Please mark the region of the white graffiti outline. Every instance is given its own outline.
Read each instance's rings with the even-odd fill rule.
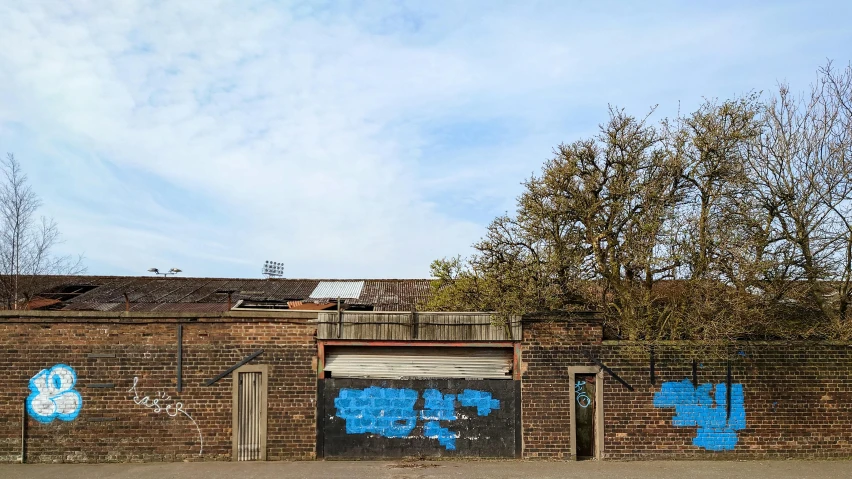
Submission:
[[[203,437],[199,426],[192,416],[183,409],[183,403],[178,401],[173,404],[165,404],[173,398],[161,390],[156,397],[152,401],[149,396],[145,396],[140,399],[136,387],[138,383],[138,377],[134,377],[132,387],[127,391],[135,393],[133,399],[135,404],[144,406],[152,409],[155,414],[164,412],[171,417],[175,417],[179,414],[183,414],[191,421],[198,431],[200,448],[198,455],[201,456],[203,452]]]
[[[29,414],[41,423],[50,423],[55,418],[65,421],[71,421],[77,418],[83,403],[80,393],[74,389],[77,379],[76,372],[70,366],[63,364],[57,364],[49,369],[43,369],[31,378],[28,386],[31,392],[26,401],[26,407]]]

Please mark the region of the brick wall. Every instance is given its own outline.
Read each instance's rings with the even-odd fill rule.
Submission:
[[[632,392],[606,374],[604,381],[604,459],[690,458],[711,459],[794,457],[809,458],[848,457],[852,452],[852,344],[764,342],[744,343],[714,348],[707,344],[669,343],[655,345],[655,384],[651,384],[649,345],[595,340],[593,331],[601,331],[591,320],[551,319],[529,321],[525,324],[523,350],[523,409],[524,455],[528,458],[570,458],[570,403],[573,399],[573,387],[566,375],[568,366],[594,366],[584,353],[589,351],[635,388]],[[725,406],[728,357],[731,365],[732,400],[730,421]],[[710,399],[710,403],[698,408],[683,407],[696,398]],[[698,392],[694,395],[692,359],[696,361]],[[699,432],[699,424],[686,425],[695,420],[707,426]],[[738,384],[742,389],[742,403],[738,402]],[[669,407],[679,402],[680,408]]]
[[[26,462],[72,462],[230,460],[232,444],[232,383],[230,375],[210,387],[203,384],[256,350],[265,352],[251,363],[269,365],[267,459],[314,459],[316,443],[316,329],[308,320],[317,313],[297,312],[211,315],[83,313],[0,313],[0,418],[0,462],[19,461],[23,407],[31,392],[27,384],[40,371],[63,363],[77,372],[76,386],[84,405],[74,420],[43,423],[26,416]],[[655,345],[655,384],[651,383],[648,345],[602,341],[601,325],[590,319],[551,316],[525,319],[522,350],[522,422],[524,458],[570,459],[570,407],[574,391],[566,372],[570,366],[593,366],[585,352],[605,363],[635,389],[631,392],[607,375],[604,380],[604,459],[816,457],[852,456],[852,345],[827,343],[744,343],[713,351],[703,344],[671,343]],[[189,418],[173,409],[157,411],[134,402],[134,377],[137,399],[165,394],[163,405],[180,401]],[[183,325],[183,393],[176,393],[177,321]],[[731,365],[732,420],[727,420],[725,390],[728,357]],[[698,391],[692,387],[692,358],[696,360]],[[699,399],[709,403],[697,408],[682,407]],[[199,429],[204,443],[203,455],[199,455]]]
[[[203,384],[260,348],[265,352],[250,363],[269,365],[267,459],[313,459],[315,452],[316,366],[315,327],[302,318],[272,318],[223,315],[216,317],[172,317],[151,315],[113,316],[88,313],[90,317],[29,316],[0,318],[0,363],[6,367],[0,381],[0,462],[16,462],[20,458],[22,413],[30,379],[41,370],[65,363],[77,373],[76,389],[84,402],[77,418],[43,423],[28,416],[26,424],[26,462],[94,462],[133,461],[230,460],[232,444],[232,380],[230,375],[209,387]],[[176,393],[177,339],[177,320],[183,321],[183,393]],[[136,381],[136,400],[160,398],[160,411],[134,402],[134,377]],[[191,419],[173,408],[178,400]],[[200,455],[199,430],[203,441],[203,455]],[[94,387],[112,383],[114,387]]]
[[[558,316],[541,316],[533,318],[525,318],[523,333],[522,358],[522,407],[523,457],[531,458],[567,459],[571,457],[570,436],[570,401],[573,396],[573,385],[567,377],[567,367],[588,365],[581,352],[584,346],[601,344],[602,332],[600,324],[592,320],[572,319],[568,320]]]

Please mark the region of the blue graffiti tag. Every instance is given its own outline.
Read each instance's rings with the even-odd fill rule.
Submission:
[[[695,387],[689,379],[678,382],[669,382],[663,383],[661,391],[655,394],[653,403],[656,408],[675,408],[676,413],[671,423],[677,427],[689,427],[698,426],[697,434],[693,441],[693,445],[712,451],[733,450],[739,440],[736,431],[746,428],[746,419],[743,388],[741,384],[733,384],[731,390],[731,413],[728,419],[726,405],[727,388],[725,384],[720,384],[715,387],[715,407],[712,395],[713,385],[708,383]]]
[[[337,410],[336,415],[345,420],[347,434],[372,433],[383,437],[394,438],[408,437],[415,427],[418,417],[424,421],[423,430],[424,437],[435,439],[448,450],[455,450],[458,433],[441,426],[440,421],[452,422],[458,419],[455,410],[457,401],[464,407],[477,407],[477,416],[488,416],[492,410],[500,409],[500,401],[492,398],[490,393],[481,391],[466,389],[460,395],[444,394],[435,389],[427,389],[423,394],[425,408],[418,413],[413,409],[418,397],[418,392],[412,389],[370,387],[365,389],[341,389],[334,403]]]
[[[433,389],[427,389],[423,394],[425,402],[423,411],[421,411],[421,418],[426,422],[423,429],[425,437],[436,439],[448,450],[455,450],[455,441],[458,436],[458,434],[446,428],[440,427],[439,421],[454,421],[458,418],[455,413],[455,405],[456,395],[450,394],[443,395],[440,391]]]
[[[478,416],[486,416],[490,414],[491,410],[495,410],[500,408],[500,401],[492,398],[490,393],[481,391],[465,389],[457,398],[463,407],[476,407]]]
[[[414,410],[414,405],[418,397],[417,391],[410,389],[400,389],[371,387],[366,389],[341,389],[334,403],[337,410],[337,416],[346,419],[346,434],[355,434],[372,433],[391,438],[405,437],[414,429],[418,415]]]
[[[591,403],[591,398],[588,394],[585,389],[586,383],[585,381],[577,381],[575,384],[575,389],[576,399],[579,406],[583,408],[587,408]]]
[[[49,369],[44,369],[31,378],[29,385],[31,392],[26,401],[27,410],[30,416],[43,423],[50,423],[55,418],[65,421],[74,420],[78,415],[82,407],[82,399],[80,394],[73,389],[78,378],[73,368],[64,364],[58,364]]]

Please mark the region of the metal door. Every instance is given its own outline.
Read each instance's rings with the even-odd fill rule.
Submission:
[[[327,378],[361,378],[384,379],[419,378],[456,378],[501,379],[512,380],[513,348],[411,347],[370,347],[330,347],[326,349],[324,371]]]
[[[244,366],[234,372],[233,450],[233,459],[240,461],[266,460],[266,366]]]
[[[521,457],[520,424],[521,392],[520,381],[452,379],[409,379],[401,380],[330,378],[320,380],[318,414],[318,454],[325,458],[348,459],[378,459],[412,457]]]

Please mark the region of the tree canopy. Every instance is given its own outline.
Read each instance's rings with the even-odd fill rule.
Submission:
[[[26,306],[35,293],[43,286],[44,275],[80,274],[86,271],[82,264],[82,257],[54,256],[51,251],[60,241],[60,234],[56,222],[51,218],[35,216],[42,202],[29,185],[27,176],[19,163],[11,153],[0,162],[0,309],[19,309]]]
[[[852,338],[852,128],[852,66],[837,70],[829,63],[819,71],[818,78],[806,94],[795,95],[783,84],[771,95],[750,94],[724,101],[706,99],[695,112],[653,123],[652,112],[638,117],[612,106],[597,135],[558,146],[539,174],[524,181],[516,212],[494,218],[470,258],[443,258],[432,263],[433,295],[425,307],[437,310],[489,310],[516,314],[545,310],[601,310],[608,336],[627,339]]]

